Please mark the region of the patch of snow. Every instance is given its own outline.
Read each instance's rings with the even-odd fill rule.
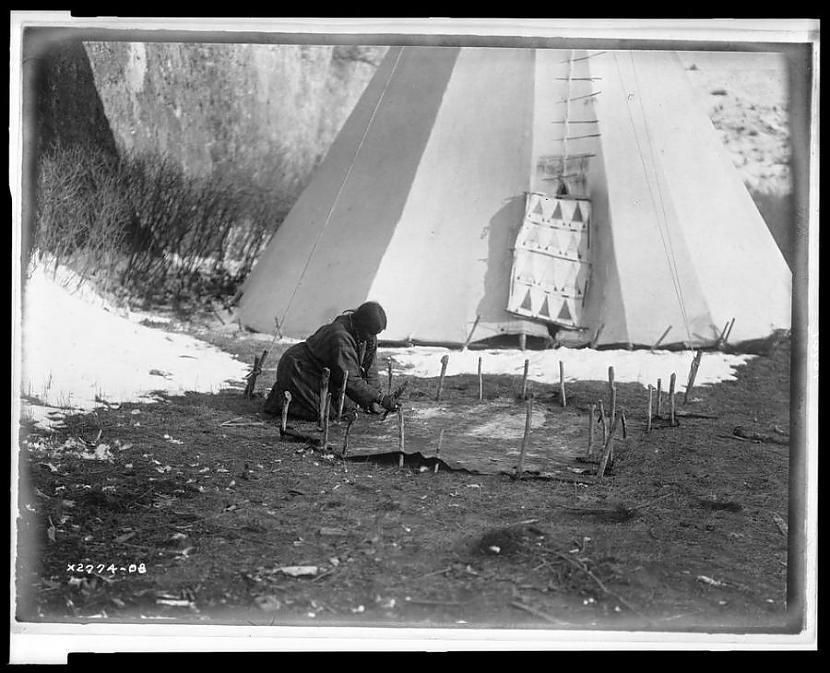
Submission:
[[[389,356],[393,361],[393,371],[400,375],[420,378],[439,377],[441,368],[441,356],[449,355],[446,375],[477,374],[479,357],[482,358],[483,375],[508,375],[522,377],[525,359],[529,360],[528,380],[557,385],[559,381],[559,361],[564,365],[565,381],[608,381],[608,366],[614,366],[615,381],[639,383],[645,387],[656,384],[658,378],[662,378],[663,388],[667,389],[670,376],[675,372],[677,379],[677,390],[684,391],[694,355],[694,351],[602,350],[561,348],[537,351],[503,350],[471,350],[461,351],[438,347],[382,348],[378,354],[382,363]],[[735,369],[753,359],[753,355],[704,352],[695,380],[695,387],[735,379]]]
[[[246,365],[223,351],[187,335],[164,332],[143,326],[112,311],[106,302],[71,272],[59,266],[54,274],[38,264],[29,269],[23,289],[21,394],[27,398],[22,405],[22,415],[32,419],[42,428],[54,427],[65,410],[88,411],[103,405],[102,400],[110,404],[157,401],[149,395],[155,390],[168,394],[181,394],[187,391],[215,392],[227,386],[228,381],[240,382],[249,370]],[[166,376],[159,376],[151,371],[163,371]]]

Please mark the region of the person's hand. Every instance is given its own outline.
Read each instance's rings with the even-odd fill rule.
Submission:
[[[397,409],[399,405],[398,404],[397,398],[390,394],[385,394],[381,399],[380,404],[382,408],[389,411],[393,411]]]
[[[384,409],[381,405],[376,402],[372,402],[369,408],[369,412],[373,414],[380,414],[384,413]]]

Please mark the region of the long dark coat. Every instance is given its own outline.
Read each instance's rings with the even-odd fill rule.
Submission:
[[[276,381],[265,402],[264,412],[277,415],[281,413],[285,391],[289,391],[293,397],[289,406],[289,416],[313,421],[319,418],[322,368],[328,367],[330,371],[329,391],[332,395],[332,416],[337,407],[344,379],[344,371],[348,372],[344,410],[351,410],[357,405],[366,408],[374,402],[379,402],[382,395],[376,364],[377,339],[373,336],[367,341],[359,342],[352,324],[351,314],[338,316],[332,323],[321,327],[305,341],[290,347],[282,356],[278,364]]]

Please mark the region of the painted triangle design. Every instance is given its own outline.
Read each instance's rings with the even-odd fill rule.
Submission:
[[[559,220],[563,219],[562,214],[562,212],[560,202],[557,201],[552,217],[554,219],[559,219]]]
[[[577,202],[572,219],[573,222],[583,222],[583,219],[579,204]]]
[[[531,294],[529,288],[524,299],[520,306],[520,308],[528,311],[532,310],[531,298]]]
[[[567,301],[563,301],[562,308],[559,313],[557,320],[570,322],[574,320],[569,309]]]
[[[539,311],[539,315],[550,318],[550,314],[548,300],[547,296],[546,296],[541,307]]]
[[[535,215],[540,215],[540,216],[544,214],[544,211],[542,206],[541,199],[537,199],[536,203],[536,207],[532,210],[532,214]]]

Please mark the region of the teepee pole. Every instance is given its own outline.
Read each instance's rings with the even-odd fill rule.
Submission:
[[[481,316],[477,314],[472,327],[469,333],[465,342],[462,347],[462,351],[465,351],[468,347],[472,339],[474,333],[479,323]]]
[[[601,334],[605,325],[603,322],[597,329],[591,342],[590,347],[594,349],[597,345]]]
[[[730,322],[729,327],[724,337],[723,343],[722,346],[726,344],[728,341],[731,335],[732,330],[733,326],[734,328],[735,318],[733,317]]]
[[[650,350],[652,352],[657,349],[672,328],[672,325],[669,325],[663,333],[658,339],[652,346]]]

